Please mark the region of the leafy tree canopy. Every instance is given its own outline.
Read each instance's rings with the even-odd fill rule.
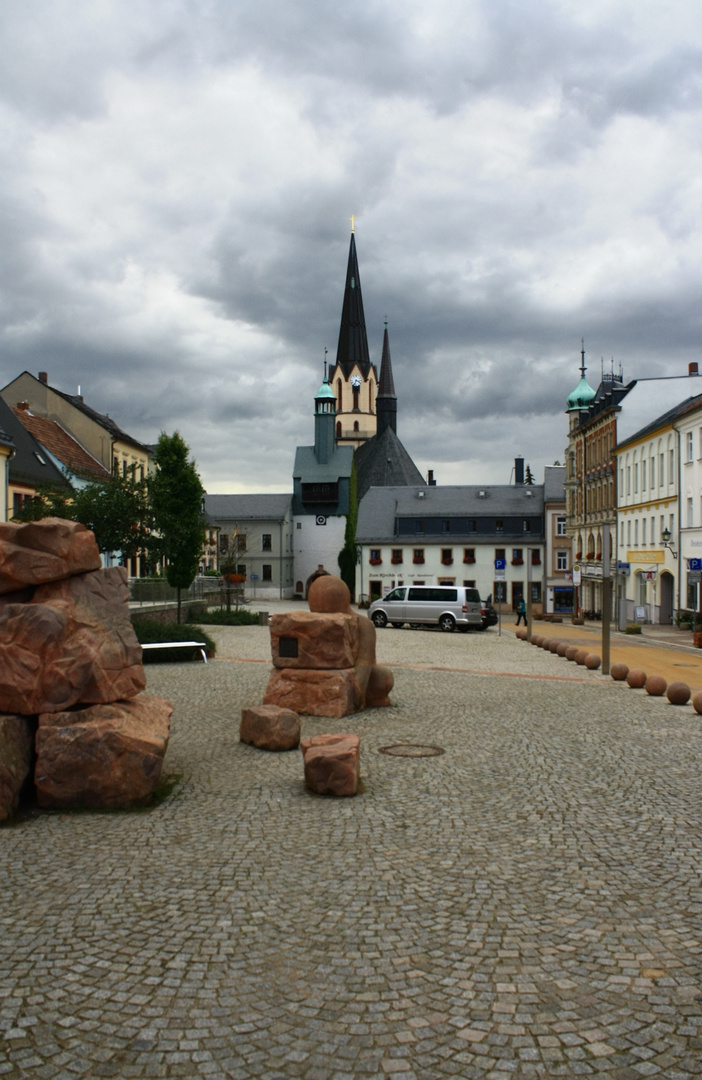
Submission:
[[[154,457],[156,472],[150,477],[148,486],[155,527],[159,535],[159,553],[167,560],[166,573],[169,584],[179,589],[189,587],[197,573],[202,549],[204,529],[203,501],[204,491],[195,463],[190,457],[189,448],[177,431],[171,435],[161,432]]]

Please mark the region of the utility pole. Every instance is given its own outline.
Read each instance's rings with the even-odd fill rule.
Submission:
[[[602,570],[603,574],[602,593],[602,672],[607,676],[610,672],[610,645],[612,581],[610,571],[610,525],[604,524],[603,532]]]

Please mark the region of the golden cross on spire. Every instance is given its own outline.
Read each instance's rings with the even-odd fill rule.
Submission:
[[[350,218],[351,224],[351,232],[354,233],[355,231],[355,224],[356,216],[352,214]]]

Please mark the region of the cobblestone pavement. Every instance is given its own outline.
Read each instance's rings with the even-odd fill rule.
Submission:
[[[593,1077],[680,1080],[702,1076],[702,923],[700,799],[702,721],[689,706],[676,708],[503,635],[380,632],[379,659],[395,665],[394,706],[338,721],[305,717],[303,732],[353,730],[361,735],[364,791],[353,800],[327,800],[304,792],[300,752],[267,754],[238,743],[240,707],[260,701],[268,678],[267,628],[217,630],[221,659],[210,664],[154,665],[148,669],[149,690],[172,698],[176,707],[165,772],[181,777],[167,801],[150,811],[130,814],[32,814],[0,830],[0,1077],[63,1080],[79,1077],[207,1077],[211,1080],[308,1080]],[[445,753],[425,758],[386,756],[379,748],[398,743],[439,745]]]

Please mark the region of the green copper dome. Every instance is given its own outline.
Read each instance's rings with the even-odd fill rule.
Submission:
[[[580,380],[579,384],[569,396],[567,400],[567,412],[587,410],[595,399],[596,393],[589,384],[583,374]]]
[[[330,398],[335,399],[335,395],[326,377],[323,383],[316,395],[316,399],[325,398]]]

